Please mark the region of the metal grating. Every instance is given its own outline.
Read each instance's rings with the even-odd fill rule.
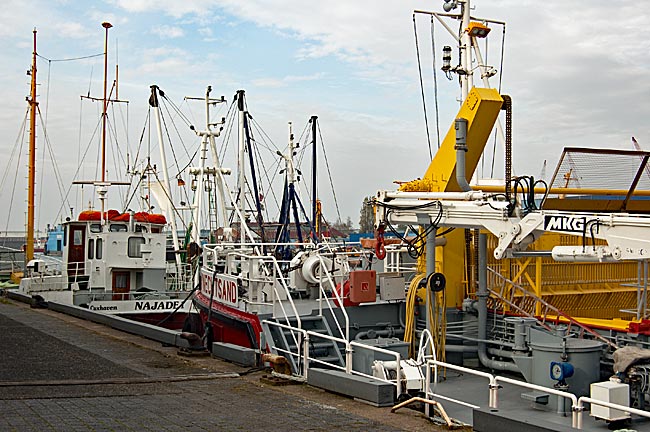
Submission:
[[[650,152],[566,147],[563,152],[550,184],[550,188],[570,188],[632,191],[636,189],[641,190],[650,190],[650,168],[647,163],[650,158]]]

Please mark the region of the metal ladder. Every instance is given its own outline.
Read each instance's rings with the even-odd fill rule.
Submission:
[[[525,289],[513,281],[500,274],[492,268],[488,267],[488,272],[493,274],[498,279],[502,282],[499,286],[498,291],[488,287],[491,297],[506,304],[513,310],[517,311],[520,315],[536,319],[539,325],[552,332],[552,329],[549,324],[557,324],[561,323],[567,325],[567,332],[571,333],[572,329],[577,330],[579,337],[582,338],[587,334],[614,349],[618,349],[618,346],[595,331],[566,314],[533,293]]]
[[[266,341],[273,353],[286,357],[290,363],[294,372],[298,372],[300,368],[302,348],[302,334],[282,327],[270,325],[262,321],[262,327]],[[340,346],[335,342],[327,339],[311,336],[310,340],[309,349],[310,364],[315,364],[321,367],[327,367],[323,363],[341,366],[345,366]],[[325,318],[320,315],[300,316],[302,329],[316,333],[332,336],[332,332]],[[268,321],[286,324],[293,327],[297,325],[296,317],[288,317],[288,319],[269,319]]]
[[[206,175],[205,187],[208,197],[208,207],[209,229],[211,233],[215,231],[218,227],[217,214],[217,209],[215,189],[215,181],[213,177],[209,175]]]

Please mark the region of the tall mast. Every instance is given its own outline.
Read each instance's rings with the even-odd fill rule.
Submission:
[[[113,26],[108,22],[103,22],[101,26],[105,28],[104,65],[103,99],[102,124],[102,138],[101,143],[102,163],[101,182],[105,184],[106,178],[106,135],[107,113],[107,107],[108,103],[107,98],[107,91],[108,49],[108,30]],[[103,222],[105,219],[105,192],[100,191],[101,211],[101,218]]]
[[[28,180],[27,237],[25,255],[26,262],[31,261],[34,257],[34,222],[35,218],[34,213],[35,179],[36,141],[36,113],[38,105],[36,91],[36,77],[37,71],[36,58],[37,54],[36,43],[36,38],[37,30],[33,29],[33,53],[32,64],[30,73],[31,77],[31,85],[30,96],[28,100],[30,107],[30,130],[29,153]]]
[[[223,176],[230,173],[230,171],[222,167],[219,162],[215,139],[220,135],[225,119],[222,118],[220,122],[212,122],[210,115],[210,107],[219,103],[225,103],[224,95],[217,99],[209,97],[213,87],[208,86],[204,97],[185,97],[185,100],[199,100],[204,102],[205,106],[205,130],[197,130],[192,124],[190,128],[197,136],[201,137],[200,153],[199,158],[199,166],[191,167],[189,171],[191,175],[195,176],[196,182],[196,186],[191,186],[195,193],[191,207],[193,212],[191,240],[200,244],[200,228],[199,223],[202,212],[202,192],[205,188],[204,186],[205,176],[212,175],[216,177],[220,200],[223,223],[226,224],[227,218],[225,209],[227,200],[225,194],[227,189]],[[214,167],[207,167],[206,163],[208,156],[208,145],[211,148]],[[215,130],[211,129],[216,126],[221,126]]]
[[[164,187],[166,190],[165,198],[170,202],[167,208],[166,216],[169,220],[172,231],[173,246],[175,251],[179,249],[179,242],[174,207],[171,194],[172,192],[170,183],[163,138],[161,119],[158,96],[159,90],[158,85],[151,85],[151,95],[149,102],[153,109],[156,122],[156,128],[159,145],[164,183]],[[175,259],[178,266],[181,266],[181,257],[179,254],[175,254]]]
[[[245,154],[245,140],[244,119],[245,113],[244,94],[245,94],[244,90],[237,90],[237,96],[239,127],[239,177],[238,182],[239,194],[240,228],[240,240],[242,244],[245,242],[245,235],[244,228],[245,222],[244,218],[245,206],[245,164],[244,160]]]
[[[311,124],[312,132],[312,142],[313,146],[312,151],[312,222],[314,227],[315,235],[315,241],[318,242],[319,238],[319,227],[317,221],[317,151],[317,116],[312,116],[310,120]]]
[[[470,14],[471,10],[470,5],[470,0],[463,0],[459,1],[461,8],[461,28],[462,30],[460,36],[460,62],[461,68],[459,72],[460,74],[461,88],[461,101],[465,101],[473,85],[472,60],[472,38],[466,30],[470,23]]]

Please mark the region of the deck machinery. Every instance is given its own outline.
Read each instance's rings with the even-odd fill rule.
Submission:
[[[471,88],[435,158],[422,178],[402,184],[398,191],[378,191],[375,202],[378,256],[400,252],[382,244],[383,233],[399,224],[417,227],[419,234],[410,248],[421,251],[410,287],[421,304],[428,304],[433,313],[420,312],[419,328],[428,327],[438,342],[438,357],[453,363],[469,362],[477,358],[488,369],[521,373],[530,383],[565,388],[579,395],[589,394],[589,384],[617,374],[622,381],[630,384],[631,402],[642,409],[649,399],[650,361],[647,351],[639,350],[628,364],[619,362],[628,347],[649,348],[650,322],[647,318],[647,261],[650,255],[650,202],[646,200],[645,167],[650,153],[635,151],[607,151],[588,149],[566,149],[554,177],[565,180],[563,187],[541,187],[531,178],[510,178],[510,98],[488,88]],[[467,180],[473,175],[501,109],[507,110],[505,187],[470,187]],[[569,188],[570,171],[625,161],[634,169],[627,170],[628,179],[607,180],[608,188]],[[582,371],[572,381],[560,373],[564,367]],[[613,189],[627,183],[627,189]]]

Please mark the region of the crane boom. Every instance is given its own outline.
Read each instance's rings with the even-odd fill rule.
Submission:
[[[644,260],[650,258],[650,216],[619,213],[582,212],[555,210],[527,210],[517,207],[512,212],[507,201],[479,191],[459,192],[402,192],[379,191],[376,200],[376,225],[397,224],[414,224],[425,225],[432,224],[443,227],[487,229],[498,238],[498,244],[494,251],[495,258],[500,259],[510,256],[508,252],[522,250],[545,232],[559,232],[584,238],[583,244],[578,246],[556,246],[552,252],[553,258],[559,261],[599,261]],[[594,239],[606,240],[607,245],[596,245]]]

